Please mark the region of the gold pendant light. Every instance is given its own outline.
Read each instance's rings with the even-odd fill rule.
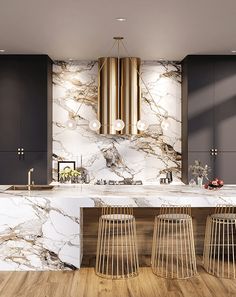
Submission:
[[[123,37],[114,37],[114,39],[117,44],[118,54],[118,58],[98,58],[99,73],[98,96],[98,118],[101,123],[100,134],[137,134],[142,130],[138,130],[137,123],[140,122],[140,110],[141,102],[140,81],[139,77],[141,60],[137,58],[130,57],[120,58],[120,43],[123,39]]]
[[[123,135],[137,135],[144,131],[148,128],[148,123],[140,118],[141,116],[141,96],[140,79],[141,79],[151,98],[153,98],[147,86],[143,80],[140,73],[140,68],[141,62],[140,58],[132,57],[131,58],[123,42],[123,37],[114,37],[114,42],[107,56],[98,59],[98,119],[94,119],[89,122],[89,127],[92,131],[96,131],[100,134]],[[87,92],[78,109],[72,116],[69,113],[69,119],[66,123],[66,126],[70,129],[76,129],[77,125],[76,120],[80,109],[83,104],[88,92]],[[117,44],[118,57],[109,57],[109,55]],[[121,44],[128,57],[120,57],[120,43]]]
[[[139,76],[141,60],[138,58],[131,57],[120,58],[121,79],[120,90],[121,90],[120,95],[120,109],[121,119],[124,121],[125,125],[124,129],[122,130],[122,134],[139,134],[140,132],[137,127],[137,122],[140,121],[141,103],[140,81]]]
[[[115,129],[114,122],[119,116],[119,101],[118,96],[119,96],[118,73],[118,58],[108,57],[103,58],[98,58],[98,67],[99,71],[98,80],[98,117],[100,124],[101,122],[101,127],[99,131],[100,134],[115,134],[119,133]]]

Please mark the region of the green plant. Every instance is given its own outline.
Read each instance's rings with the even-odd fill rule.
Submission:
[[[77,177],[81,175],[81,174],[82,173],[77,170],[72,170],[71,173],[71,177]]]
[[[69,181],[71,178],[80,176],[82,174],[79,171],[71,169],[70,167],[66,167],[61,171],[59,173],[60,180],[62,180]]]
[[[211,170],[211,169],[207,164],[204,166],[202,166],[201,161],[197,160],[195,160],[194,163],[194,165],[190,165],[189,168],[189,169],[194,177],[202,177],[200,178],[206,177],[204,178],[208,179],[208,175]]]

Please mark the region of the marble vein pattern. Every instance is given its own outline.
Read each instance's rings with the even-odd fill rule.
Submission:
[[[142,78],[149,90],[141,82],[142,96],[141,118],[149,123],[149,129],[140,136],[121,136],[99,135],[88,128],[89,121],[97,118],[97,78],[98,70],[96,61],[56,61],[53,68],[53,142],[54,162],[53,167],[54,179],[57,180],[57,160],[75,160],[80,167],[80,157],[83,156],[83,166],[88,170],[92,183],[99,178],[121,180],[128,177],[132,177],[136,180],[140,179],[146,182],[158,182],[161,174],[164,174],[166,170],[172,170],[176,182],[181,178],[181,69],[179,64],[174,62],[162,62],[150,61],[142,63],[141,72]],[[77,125],[75,130],[69,130],[65,124],[70,115],[76,115],[76,121]],[[168,119],[170,126],[167,131],[162,129],[161,123],[164,118]]]
[[[67,186],[56,186],[52,191],[5,191],[5,187],[0,187],[0,198],[1,202],[0,217],[0,270],[20,271],[37,270],[72,270],[80,268],[83,252],[83,207],[100,207],[108,205],[115,206],[115,205],[124,206],[129,205],[135,207],[159,207],[163,204],[178,205],[189,204],[193,207],[214,207],[218,204],[236,204],[236,186],[226,186],[222,189],[218,191],[211,191],[194,187],[178,185],[162,186],[158,185],[146,186],[104,186],[82,185],[69,185]]]
[[[82,232],[80,232],[80,209],[75,207],[75,201],[71,200],[66,201],[66,199],[54,200],[45,197],[29,197],[19,198],[19,196],[9,198],[5,197],[1,199],[1,206],[0,215],[1,219],[0,230],[0,266],[1,270],[68,270],[75,269],[80,267],[80,259],[81,255],[80,250],[80,236],[82,236]]]

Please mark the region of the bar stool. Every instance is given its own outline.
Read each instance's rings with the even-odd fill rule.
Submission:
[[[151,261],[151,265],[153,273],[161,277],[174,279],[172,278],[182,279],[192,277],[197,274],[196,261],[194,242],[192,221],[191,212],[191,206],[174,206],[162,205],[159,215],[155,217],[152,251]]]
[[[102,207],[102,214],[99,219],[98,238],[97,244],[96,265],[95,271],[97,275],[106,278],[117,279],[130,278],[138,275],[139,271],[139,267],[137,247],[135,218],[133,214],[133,209],[130,207],[115,207]]]
[[[219,277],[232,279],[236,278],[235,256],[236,256],[235,252],[236,246],[235,240],[236,236],[236,220],[235,205],[217,205],[215,209],[215,213],[207,217],[204,246],[203,261],[203,266],[207,272],[215,276]]]

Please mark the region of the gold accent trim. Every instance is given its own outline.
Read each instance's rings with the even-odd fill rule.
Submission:
[[[141,104],[140,77],[139,78],[141,60],[140,58],[130,57],[120,58],[120,77],[121,75],[120,84],[121,82],[120,91],[120,115],[125,124],[124,128],[121,132],[121,134],[138,134],[142,133],[137,129],[137,122],[140,120]]]
[[[114,128],[114,121],[119,118],[118,109],[119,111],[118,100],[118,59],[113,57],[103,57],[98,59],[98,67],[99,71],[98,80],[98,119],[101,123],[101,127],[99,133],[102,134],[119,134]]]

